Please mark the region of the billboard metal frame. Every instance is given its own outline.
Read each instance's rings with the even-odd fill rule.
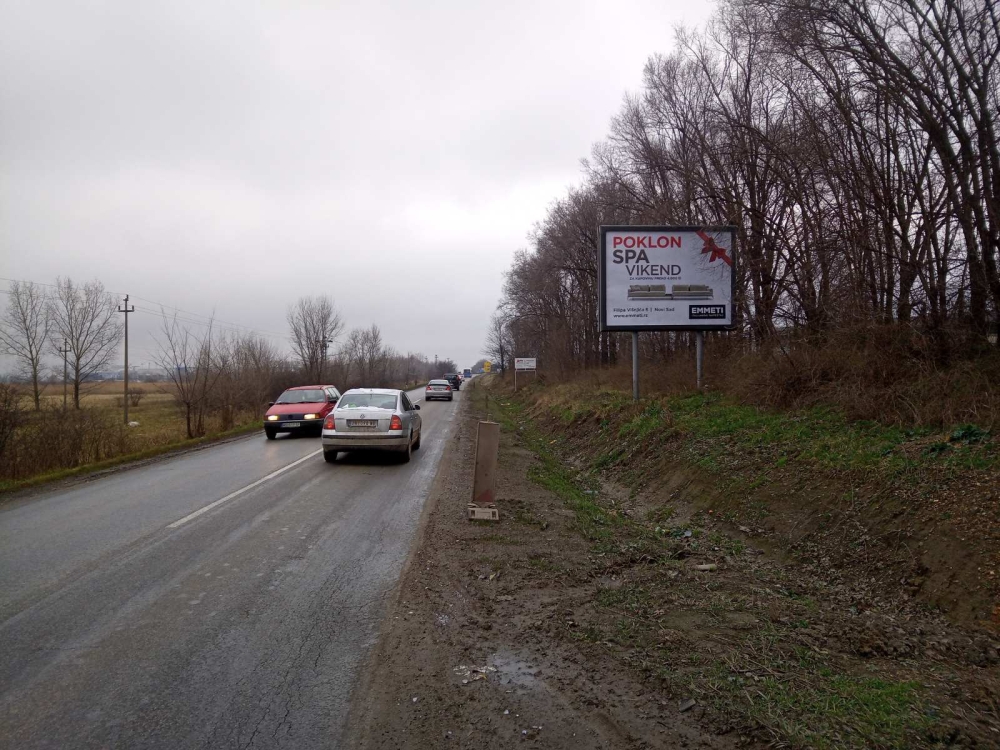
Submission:
[[[736,248],[736,227],[731,225],[683,226],[641,225],[601,225],[599,229],[600,235],[598,252],[599,302],[599,330],[611,332],[630,332],[671,330],[678,331],[716,331],[733,330],[735,326],[735,302],[738,255]],[[727,324],[714,324],[696,321],[686,325],[609,325],[607,321],[607,294],[605,269],[607,260],[607,233],[622,231],[651,232],[689,232],[704,231],[716,234],[723,233],[730,233],[730,253],[732,261],[730,306],[732,323]]]

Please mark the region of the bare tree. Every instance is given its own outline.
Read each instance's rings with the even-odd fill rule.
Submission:
[[[494,362],[498,364],[497,369],[502,372],[506,370],[512,355],[513,344],[510,326],[511,318],[505,311],[498,309],[491,318],[490,325],[487,335],[485,354]]]
[[[343,367],[343,387],[352,387],[356,384],[362,382],[364,375],[362,371],[363,339],[364,331],[356,328],[351,330],[338,355]]]
[[[49,306],[52,323],[52,332],[56,338],[53,348],[57,348],[65,340],[68,344],[69,367],[73,386],[74,407],[80,409],[80,385],[94,374],[108,366],[122,337],[123,325],[118,318],[116,300],[109,295],[99,281],[91,281],[78,288],[71,279],[58,278],[55,295]]]
[[[325,295],[314,297],[302,297],[288,310],[287,319],[291,332],[293,352],[300,361],[308,379],[321,385],[330,345],[336,341],[343,332],[344,323],[331,298]]]
[[[377,387],[381,384],[385,363],[385,351],[380,329],[377,325],[374,324],[361,332],[360,341],[359,363],[363,382],[371,387]]]
[[[199,338],[191,333],[190,329],[179,324],[176,315],[170,319],[163,314],[162,340],[158,339],[159,353],[156,360],[173,386],[172,394],[185,413],[187,438],[193,438],[204,434],[206,413],[224,369],[217,366],[214,360],[212,332],[211,326],[203,337]]]
[[[218,380],[209,400],[212,410],[219,414],[221,430],[229,430],[235,423],[238,412],[260,414],[267,402],[273,380],[280,367],[280,360],[272,343],[254,333],[241,333],[221,337],[213,344],[212,365]]]
[[[236,362],[240,376],[244,382],[243,391],[247,403],[254,409],[260,409],[267,403],[272,381],[282,366],[282,362],[273,343],[258,335],[249,334],[240,337],[236,347]]]
[[[8,306],[0,323],[0,343],[7,353],[15,357],[26,375],[31,379],[33,390],[34,410],[40,410],[40,375],[43,354],[48,340],[51,324],[47,300],[47,296],[39,285],[29,282],[13,281],[10,286]]]

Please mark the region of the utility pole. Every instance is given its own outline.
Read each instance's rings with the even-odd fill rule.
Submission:
[[[129,400],[128,343],[128,314],[135,311],[134,305],[130,308],[128,304],[129,296],[127,293],[124,298],[124,307],[118,306],[118,312],[125,313],[124,339],[124,423],[127,427],[129,422],[128,413]]]
[[[64,412],[67,408],[67,391],[68,369],[68,352],[69,354],[68,340],[64,338],[63,347],[56,351],[63,355],[64,363],[64,377],[63,381],[64,389],[64,401],[63,406]]]
[[[322,356],[319,366],[319,385],[323,385],[323,371],[327,361],[328,355],[328,347],[332,340],[324,337],[320,342],[321,346]]]

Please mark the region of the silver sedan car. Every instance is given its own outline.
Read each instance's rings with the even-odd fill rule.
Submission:
[[[325,459],[328,463],[334,463],[340,451],[397,451],[404,462],[409,462],[412,451],[420,448],[422,422],[418,412],[421,406],[412,404],[404,391],[393,389],[352,389],[341,395],[336,407],[324,421],[321,440]]]
[[[444,399],[449,401],[453,400],[454,393],[451,385],[449,381],[444,379],[436,379],[430,381],[426,387],[425,394],[425,400],[430,401],[434,399]]]

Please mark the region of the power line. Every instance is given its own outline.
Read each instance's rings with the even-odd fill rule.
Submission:
[[[136,307],[136,311],[148,315],[158,317],[168,322],[176,320],[177,322],[203,326],[209,328],[216,330],[240,334],[251,333],[255,333],[262,336],[273,338],[279,338],[283,340],[292,341],[289,337],[278,334],[260,331],[248,327],[234,328],[228,325],[220,325],[218,322],[211,319],[203,320],[192,319],[179,316],[172,316],[149,308],[141,307]]]
[[[234,323],[218,319],[213,316],[209,316],[184,310],[176,307],[164,304],[137,296],[132,298],[141,301],[156,305],[162,308],[168,309],[185,314],[221,323],[227,325],[239,328],[243,328],[253,332],[282,338],[289,338],[285,335],[267,331],[261,331],[242,324]]]
[[[255,333],[262,336],[281,339],[285,341],[293,341],[289,336],[269,331],[264,331],[240,324],[217,319],[213,317],[185,310],[180,308],[137,296],[133,296],[132,299],[138,300],[196,318],[202,318],[202,320],[178,317],[178,322],[200,325],[234,333]],[[59,285],[42,282],[4,277],[0,277],[0,280],[12,283],[32,284],[57,289]],[[136,310],[155,315],[167,320],[174,319],[162,313],[145,308],[137,307]],[[126,294],[110,291],[109,294],[121,296]],[[0,291],[0,293],[11,295],[10,289]]]

